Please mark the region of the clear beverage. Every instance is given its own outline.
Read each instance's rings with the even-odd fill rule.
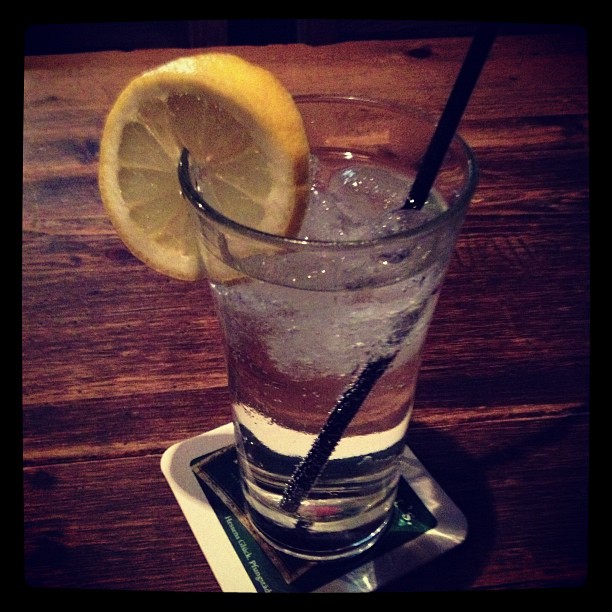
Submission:
[[[314,115],[327,117],[321,132],[309,133],[313,153],[311,199],[299,238],[238,260],[226,255],[238,237],[204,219],[203,233],[214,255],[240,268],[241,278],[224,282],[210,281],[223,332],[240,470],[249,518],[264,539],[284,552],[307,559],[322,560],[352,556],[372,546],[381,535],[391,515],[400,473],[399,462],[412,409],[423,344],[439,295],[445,273],[475,180],[466,164],[451,160],[458,173],[452,188],[440,183],[421,211],[402,210],[420,155],[416,140],[406,147],[401,133],[402,151],[415,151],[410,163],[398,155],[388,155],[389,142],[385,140],[385,155],[363,143],[364,127],[359,130],[360,139],[316,138],[343,119],[353,131],[356,118],[341,114],[342,107],[359,102],[334,99],[315,109],[313,99],[300,103],[307,127],[312,130]],[[369,363],[385,356],[392,360],[357,411],[310,490],[296,509],[284,510],[281,503],[295,469],[311,449],[336,403]],[[389,117],[402,112],[382,105],[383,112],[370,125],[377,135]],[[427,143],[432,127],[420,117],[418,140]],[[459,154],[472,160],[464,143],[457,143]],[[368,101],[364,107],[376,113],[380,107]],[[335,108],[339,114],[332,122],[328,121]],[[236,254],[253,250],[236,248]]]

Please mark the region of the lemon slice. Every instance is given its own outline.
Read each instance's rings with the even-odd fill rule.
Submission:
[[[176,169],[182,151],[185,147],[197,164],[206,169],[206,184],[203,189],[208,203],[224,215],[241,224],[272,234],[291,236],[299,229],[306,208],[309,150],[301,116],[290,94],[273,74],[232,54],[212,53],[180,58],[144,73],[132,80],[118,97],[106,120],[100,146],[99,187],[105,209],[119,236],[134,255],[158,272],[178,279],[196,280],[206,276],[206,262],[210,257],[203,242],[196,210],[182,197]]]

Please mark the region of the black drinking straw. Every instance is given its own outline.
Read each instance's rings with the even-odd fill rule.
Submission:
[[[456,131],[496,36],[498,24],[494,23],[486,23],[481,25],[473,39],[463,64],[427,150],[422,160],[414,182],[403,208],[420,210],[425,203],[452,139]]]
[[[361,405],[377,381],[382,375],[395,357],[397,351],[390,355],[368,363],[352,384],[341,396],[322,429],[306,456],[298,465],[284,492],[280,505],[283,510],[293,513],[297,511],[301,502],[308,494],[340,439]]]
[[[279,507],[288,512],[295,513],[304,499],[308,496],[343,434],[371,390],[393,360],[398,348],[391,355],[369,362],[350,386],[339,399],[308,453],[297,466],[283,494]],[[482,24],[474,37],[454,86],[428,148],[421,162],[418,173],[404,208],[420,209],[424,204],[480,74],[496,35],[497,24]],[[396,346],[402,340],[395,335],[389,343]]]

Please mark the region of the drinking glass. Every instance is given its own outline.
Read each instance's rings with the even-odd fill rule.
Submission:
[[[452,141],[425,205],[418,211],[403,206],[436,124],[420,111],[392,103],[353,97],[313,95],[296,97],[311,147],[311,181],[309,205],[299,234],[292,237],[269,235],[232,221],[208,205],[197,188],[199,170],[192,162],[188,167],[189,188],[183,190],[198,212],[206,254],[209,281],[222,329],[239,468],[248,519],[261,538],[284,553],[311,560],[330,560],[353,556],[373,546],[389,522],[401,473],[401,457],[412,410],[423,345],[449,262],[478,177],[473,152],[457,134]]]

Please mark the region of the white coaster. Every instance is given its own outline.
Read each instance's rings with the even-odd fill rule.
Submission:
[[[161,468],[198,543],[223,591],[232,592],[371,592],[462,543],[467,535],[467,521],[462,513],[433,479],[409,448],[405,447],[403,461],[403,476],[393,519],[383,536],[370,550],[352,559],[330,562],[315,562],[305,561],[274,551],[257,537],[241,509],[241,499],[235,458],[233,424],[227,425],[173,445],[162,455]]]

